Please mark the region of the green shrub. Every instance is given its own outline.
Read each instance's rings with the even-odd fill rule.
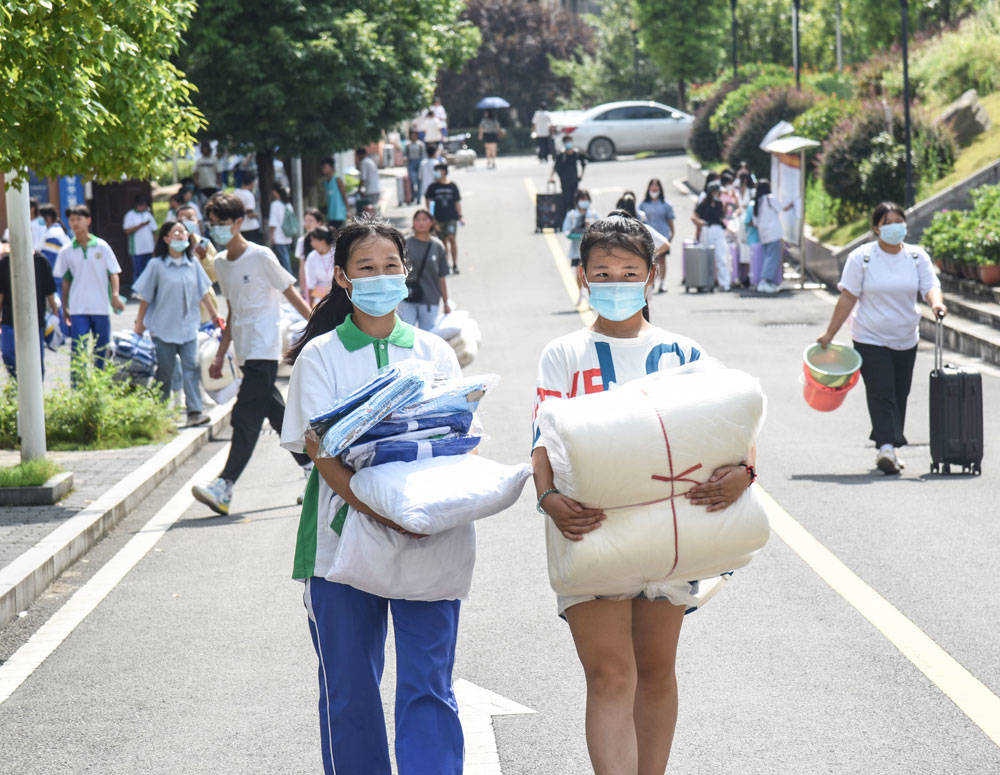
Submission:
[[[830,71],[824,72],[809,73],[804,76],[803,81],[805,85],[825,95],[843,100],[849,100],[855,96],[856,88],[854,79],[850,73]]]
[[[899,114],[893,113],[888,126],[882,105],[873,101],[864,104],[858,112],[843,119],[835,128],[825,143],[817,162],[824,187],[829,195],[837,199],[849,202],[860,202],[859,195],[861,189],[860,164],[870,154],[872,140],[882,132],[890,131],[894,138],[902,136],[902,122]]]
[[[42,485],[53,476],[62,470],[58,464],[51,460],[42,458],[7,467],[0,467],[0,487],[36,487]]]
[[[92,365],[92,347],[88,343],[73,355],[71,367],[76,383],[73,387],[60,385],[44,394],[47,443],[50,449],[94,449],[122,447],[159,442],[170,434],[174,428],[173,410],[162,401],[158,387],[138,387],[117,376],[118,368],[109,361],[102,369]],[[12,380],[4,384],[0,410],[0,448],[16,448],[18,444],[17,423],[17,384]]]
[[[693,155],[704,163],[718,162],[722,158],[723,144],[723,138],[711,128],[711,119],[715,111],[728,95],[740,85],[738,81],[729,81],[718,88],[715,92],[696,112],[688,143],[688,148]]]
[[[793,123],[797,134],[822,143],[830,136],[837,125],[845,118],[855,113],[860,108],[858,103],[834,97],[829,97],[822,100],[796,118]]]
[[[912,140],[914,164],[919,173],[919,182],[929,185],[953,171],[957,154],[957,149],[953,134],[947,127],[917,121],[914,126]]]
[[[767,93],[759,95],[749,106],[725,145],[724,158],[735,169],[741,161],[746,161],[751,171],[759,177],[767,177],[770,173],[770,155],[760,149],[759,145],[769,130],[780,121],[791,121],[815,104],[818,98],[815,92],[797,90],[792,87],[774,88]]]
[[[896,141],[890,132],[882,132],[871,140],[869,155],[860,162],[858,171],[861,185],[858,201],[873,208],[882,201],[900,202],[904,200],[906,169],[906,158],[904,146]]]
[[[965,262],[1000,264],[1000,185],[987,185],[971,191],[973,205],[970,210],[946,210],[935,214],[931,224],[924,230],[921,241],[933,258]]]
[[[753,101],[760,95],[789,85],[793,79],[786,71],[778,73],[766,73],[743,85],[728,94],[710,119],[711,129],[720,135],[724,141],[731,136],[737,124],[746,113]]]

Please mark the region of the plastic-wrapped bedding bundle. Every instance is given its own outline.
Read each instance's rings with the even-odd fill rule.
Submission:
[[[399,374],[398,369],[390,368],[379,374],[374,378],[343,398],[338,400],[324,411],[310,419],[310,426],[321,437],[337,422],[362,404],[377,392],[392,383]]]
[[[417,400],[423,393],[425,388],[424,378],[414,373],[402,373],[398,370],[389,370],[397,373],[390,383],[378,389],[359,405],[344,415],[340,416],[322,437],[320,448],[320,457],[336,457],[346,450],[371,428],[396,409]]]
[[[481,441],[481,437],[455,433],[448,433],[420,439],[412,439],[397,437],[379,440],[352,446],[342,456],[344,463],[356,471],[369,467],[395,462],[410,462],[437,457],[461,455],[469,453],[477,447]]]
[[[467,433],[472,425],[473,415],[471,411],[461,411],[457,412],[429,414],[412,420],[397,420],[389,419],[383,420],[374,426],[359,439],[357,443],[362,443],[427,429],[436,429],[437,433],[430,435],[436,435],[452,432]]]
[[[743,372],[707,364],[660,372],[609,391],[571,399],[544,402],[539,417],[539,429],[553,468],[555,485],[562,493],[586,505],[606,509],[607,519],[580,542],[567,541],[550,520],[546,520],[550,583],[559,594],[626,594],[656,579],[700,580],[745,565],[770,536],[766,513],[753,485],[734,504],[720,512],[710,512],[682,497],[692,487],[707,480],[715,469],[745,460],[762,424],[766,402],[758,381]]]
[[[497,514],[515,503],[532,471],[528,464],[506,465],[476,455],[463,454],[423,459],[412,462],[394,462],[362,469],[352,476],[350,487],[357,497],[373,509],[407,530],[422,534],[440,533],[470,522]]]
[[[392,412],[390,420],[404,420],[415,419],[426,415],[467,411],[475,412],[481,399],[498,384],[500,377],[490,374],[464,378],[451,380],[441,385],[436,385],[426,389],[420,400]]]

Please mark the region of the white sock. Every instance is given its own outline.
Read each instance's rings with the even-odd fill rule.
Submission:
[[[883,444],[879,449],[879,454],[890,455],[894,453],[894,448],[892,444]]]

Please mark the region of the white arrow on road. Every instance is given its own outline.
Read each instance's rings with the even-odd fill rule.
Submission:
[[[454,681],[454,691],[459,704],[459,712],[465,739],[465,775],[502,775],[492,717],[502,715],[532,714],[537,712],[506,698],[462,679]]]

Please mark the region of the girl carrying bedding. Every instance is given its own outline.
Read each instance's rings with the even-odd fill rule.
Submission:
[[[281,442],[288,450],[305,451],[316,464],[304,497],[295,554],[294,578],[305,582],[304,598],[311,636],[319,661],[319,710],[324,772],[389,775],[391,770],[380,687],[389,609],[392,613],[397,655],[395,750],[398,771],[403,774],[451,775],[462,771],[464,741],[451,682],[461,599],[422,601],[381,597],[353,586],[327,580],[345,518],[369,518],[410,537],[405,551],[417,552],[436,536],[420,540],[362,503],[351,490],[353,471],[337,458],[320,456],[316,434],[307,432],[311,418],[368,382],[386,365],[411,358],[430,362],[438,379],[462,377],[454,351],[443,339],[403,323],[395,314],[396,306],[407,296],[404,239],[398,231],[382,221],[361,221],[344,227],[335,243],[333,288],[314,310],[301,339],[289,351],[288,358],[293,364]],[[453,529],[468,532],[454,558],[458,586],[468,591],[475,554],[475,528],[470,524]]]
[[[661,775],[667,766],[677,715],[676,650],[684,613],[697,607],[713,583],[662,579],[627,594],[558,596],[559,613],[568,620],[587,683],[586,732],[589,753],[596,775]],[[655,280],[654,245],[647,228],[624,212],[617,211],[590,226],[581,240],[580,280],[589,287],[591,305],[598,316],[592,326],[553,340],[542,353],[538,373],[532,458],[539,511],[548,516],[567,540],[584,542],[608,517],[601,509],[587,508],[559,492],[538,420],[543,401],[598,393],[655,372],[690,364],[704,356],[704,351],[691,340],[650,325],[641,314]],[[690,502],[719,512],[737,501],[754,479],[752,452],[742,464],[718,467],[705,482],[685,493]]]

